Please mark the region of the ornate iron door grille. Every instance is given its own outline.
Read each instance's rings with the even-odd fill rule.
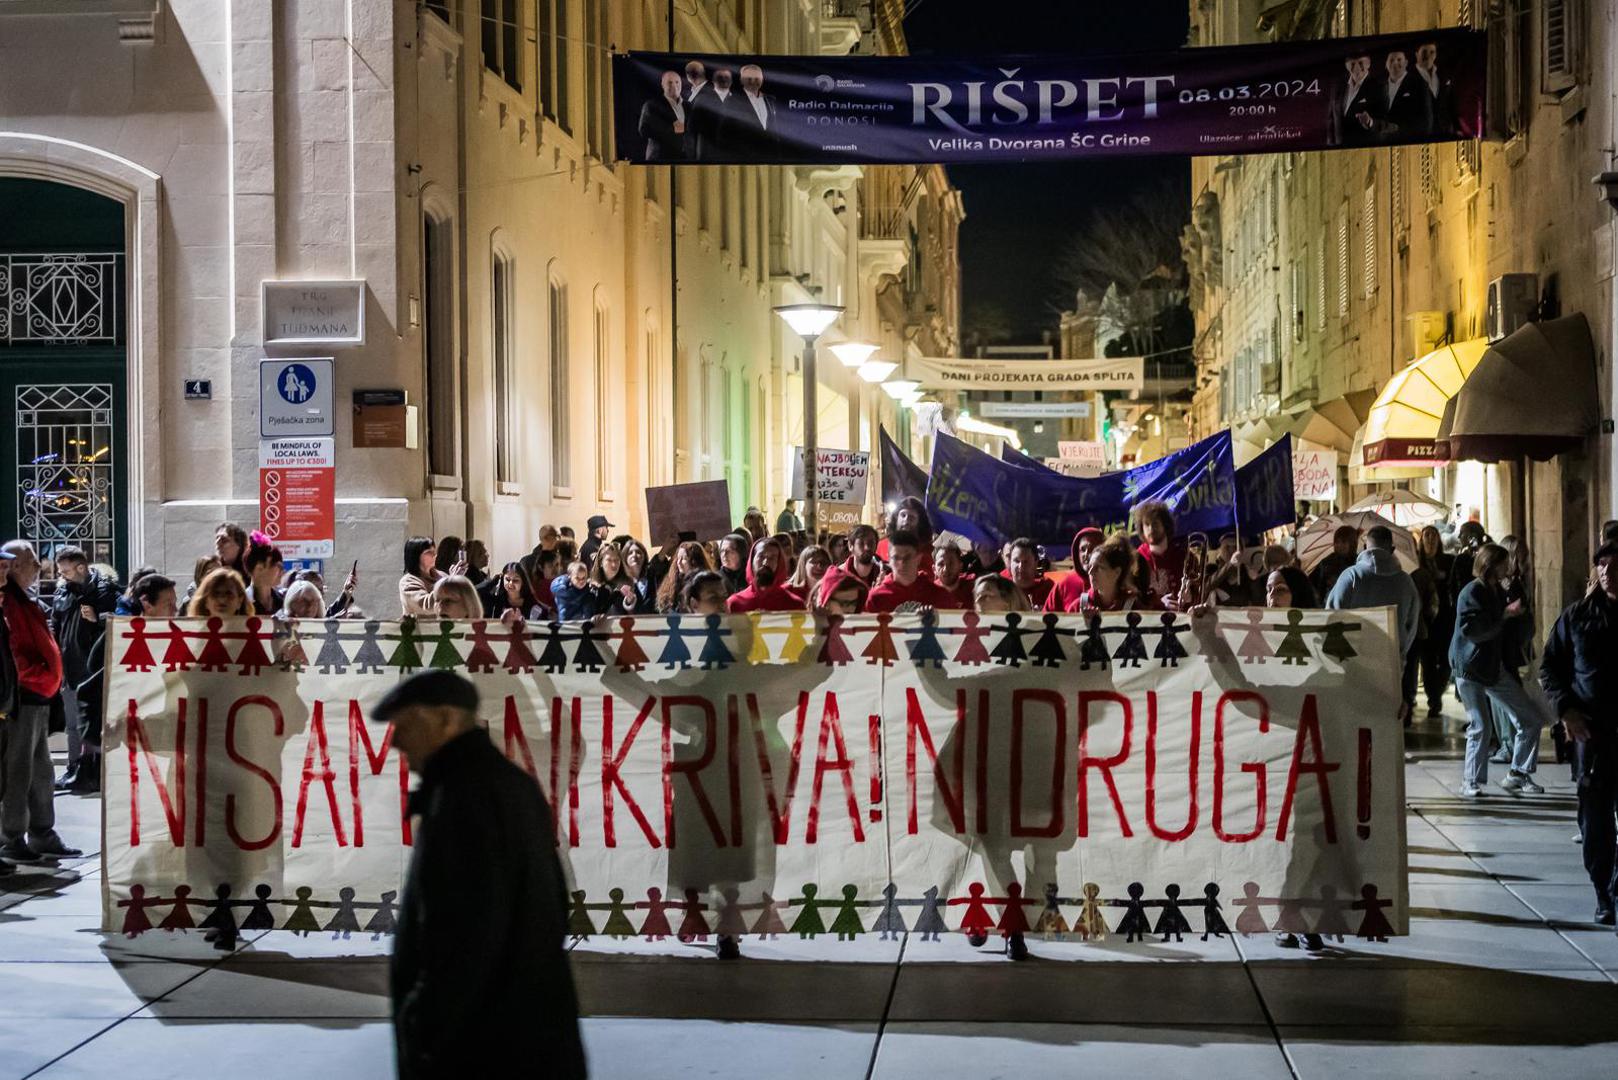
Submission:
[[[49,253],[45,254],[0,254],[0,344],[21,345],[52,344],[114,344],[121,338],[121,316],[119,308],[121,253]]]
[[[16,391],[18,502],[21,536],[33,542],[42,561],[50,566],[55,549],[71,543],[82,547],[92,562],[112,563],[115,557],[114,542],[114,386],[109,383],[80,384],[18,384]]]

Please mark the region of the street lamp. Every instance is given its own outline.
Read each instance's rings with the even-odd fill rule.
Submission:
[[[818,537],[817,460],[817,419],[818,415],[815,341],[843,312],[843,306],[810,303],[777,306],[773,309],[804,342],[803,369],[803,394],[804,414],[803,437],[803,471],[805,486],[805,521],[811,537]]]
[[[902,401],[909,396],[921,386],[917,380],[899,379],[891,379],[881,384],[882,390],[894,401]]]
[[[854,369],[858,368],[868,360],[879,349],[878,345],[855,341],[845,341],[831,345],[830,349],[845,368]]]
[[[858,368],[858,374],[866,383],[879,384],[895,371],[899,365],[895,362],[875,359],[866,361]]]

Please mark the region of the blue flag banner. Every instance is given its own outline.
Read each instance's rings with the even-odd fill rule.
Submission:
[[[1066,547],[1078,529],[1089,525],[1109,529],[1127,527],[1131,507],[1154,498],[1167,503],[1176,516],[1178,533],[1215,533],[1235,526],[1236,480],[1229,431],[1224,431],[1151,463],[1098,478],[1071,478],[1052,472],[1037,472],[1003,462],[957,439],[941,434],[936,441],[926,502],[934,525],[982,542],[998,544],[1023,535],[1043,544]]]
[[[1055,470],[1051,469],[1039,460],[1016,449],[1006,442],[1002,442],[1000,449],[1000,457],[1003,462],[1024,470],[1047,473],[1057,475]]]
[[[927,472],[909,458],[892,439],[883,428],[879,427],[881,492],[884,506],[891,505],[911,496],[925,500],[928,477]]]
[[[1251,534],[1296,523],[1295,509],[1291,434],[1286,434],[1275,444],[1236,471],[1238,524],[1243,533]]]

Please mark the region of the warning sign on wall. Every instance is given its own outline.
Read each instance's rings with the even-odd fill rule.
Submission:
[[[260,528],[280,549],[286,559],[322,559],[334,557],[335,521],[334,438],[291,438],[261,441],[259,452],[260,478]]]

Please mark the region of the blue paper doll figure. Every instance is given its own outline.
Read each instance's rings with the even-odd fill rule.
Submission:
[[[1020,666],[1027,657],[1021,641],[1022,636],[1030,632],[1020,628],[1021,616],[1018,612],[1008,612],[1005,616],[1005,624],[1001,629],[1003,634],[991,653],[996,664],[1001,665]]]
[[[346,670],[348,661],[341,634],[342,620],[328,619],[321,623],[325,631],[321,638],[321,645],[318,651],[315,663],[321,673],[340,673]]]
[[[699,656],[700,665],[704,670],[728,667],[733,661],[733,657],[723,639],[731,635],[731,631],[723,627],[724,617],[716,613],[705,616],[705,633]]]
[[[377,940],[384,934],[394,933],[396,923],[395,919],[394,902],[397,897],[397,891],[389,890],[382,893],[377,904],[373,906],[377,909],[363,929],[372,934],[372,940]]]
[[[924,666],[930,662],[936,668],[942,667],[946,657],[941,645],[937,614],[934,610],[929,609],[920,614],[921,623],[919,627],[905,631],[908,635],[915,635],[915,640],[910,644],[909,657],[916,666]]]
[[[547,631],[544,639],[545,643],[538,663],[548,673],[557,674],[565,672],[568,666],[568,660],[563,643],[566,639],[562,633],[562,622],[552,620],[546,624]]]
[[[1087,630],[1080,650],[1081,670],[1089,670],[1093,664],[1104,668],[1110,665],[1110,657],[1105,640],[1101,614],[1092,612],[1089,617]]]
[[[352,934],[361,930],[355,906],[355,891],[352,887],[344,886],[339,890],[337,908],[336,912],[324,929],[331,932],[334,940],[340,939],[349,940]]]
[[[1137,668],[1141,666],[1140,662],[1147,658],[1147,651],[1140,626],[1141,613],[1132,611],[1127,614],[1123,640],[1113,657],[1120,667],[1130,667]]]
[[[921,910],[913,930],[920,935],[920,941],[939,941],[941,933],[946,932],[948,928],[943,915],[944,900],[940,898],[938,886],[930,886],[924,893],[921,903]]]
[[[1176,614],[1172,612],[1164,612],[1161,616],[1162,628],[1159,632],[1160,638],[1152,656],[1160,661],[1160,666],[1178,666],[1178,660],[1189,656],[1181,644],[1178,635],[1185,627],[1175,625]]]
[[[690,667],[691,653],[684,640],[684,633],[681,629],[681,616],[677,614],[670,614],[667,620],[666,639],[665,646],[659,658],[659,662],[669,669],[679,668],[684,669]]]
[[[1030,652],[1034,666],[1058,667],[1067,659],[1061,640],[1062,635],[1072,636],[1072,632],[1063,630],[1059,627],[1059,616],[1053,613],[1048,613],[1043,616],[1044,629]]]
[[[366,620],[363,625],[363,635],[360,646],[353,659],[353,664],[360,674],[373,674],[382,672],[387,664],[380,646],[380,622],[376,620]]]
[[[897,939],[908,930],[896,899],[898,887],[890,881],[882,890],[883,901],[877,918],[870,929],[879,933],[879,940]]]

